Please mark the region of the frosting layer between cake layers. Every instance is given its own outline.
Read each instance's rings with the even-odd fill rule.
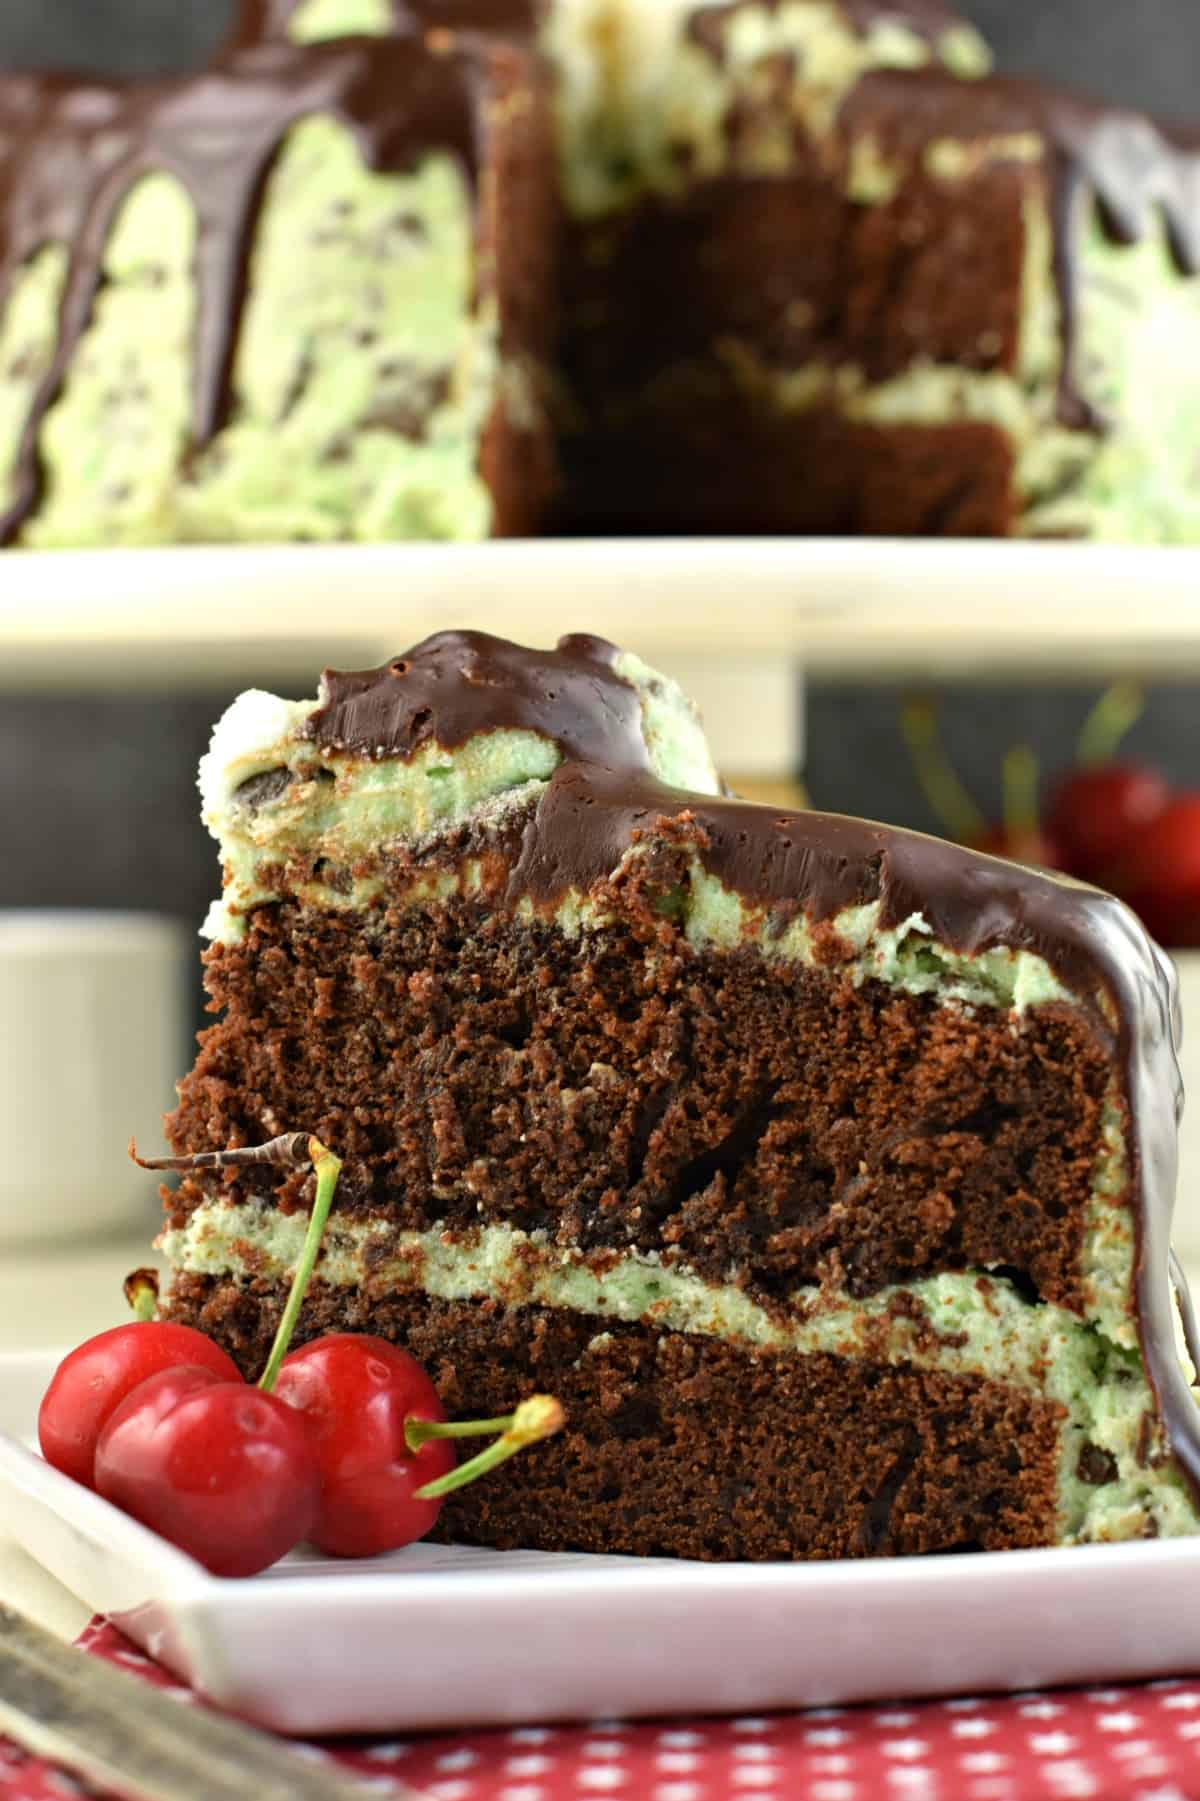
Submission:
[[[360,1323],[411,1300],[591,1319],[595,1338],[636,1329],[716,1343],[751,1361],[824,1358],[1012,1389],[1056,1416],[1053,1516],[1040,1535],[1067,1540],[1195,1530],[1200,1447],[1192,1398],[1174,1351],[1166,1267],[1178,1090],[1170,968],[1125,909],[1104,895],[902,832],[827,816],[778,813],[723,799],[695,718],[673,685],[593,639],[569,639],[542,656],[477,636],[446,634],[373,673],[326,676],[316,704],[244,698],[218,729],[202,783],[229,877],[209,982],[229,1011],[183,1089],[174,1142],[294,1127],[277,1109],[303,1099],[347,1156],[346,1189],[317,1273],[325,1320],[343,1303]],[[188,1180],[163,1240],[194,1318],[276,1305],[302,1233],[304,1197]],[[804,1054],[768,1041],[812,1031],[820,1008],[840,1065],[813,1040]],[[283,1068],[236,1023],[238,1013],[291,1044]],[[872,1084],[871,1058],[888,1063],[892,1111]],[[343,1096],[321,1087],[343,1056]],[[738,1041],[735,998],[755,1027]],[[307,1006],[313,1043],[294,1040]]]

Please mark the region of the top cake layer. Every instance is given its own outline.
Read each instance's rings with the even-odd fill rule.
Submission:
[[[495,833],[515,860],[510,893],[549,907],[606,881],[666,824],[702,874],[741,905],[738,929],[750,933],[750,912],[777,941],[801,919],[811,932],[832,922],[844,939],[853,934],[852,914],[870,908],[872,935],[921,919],[921,932],[969,960],[997,952],[1012,972],[1003,991],[1025,1001],[1088,996],[1115,1031],[1137,1030],[1172,1058],[1174,982],[1169,963],[1121,902],[1083,885],[896,828],[810,812],[787,814],[725,798],[697,717],[677,686],[603,639],[566,637],[553,652],[532,652],[480,633],[443,633],[373,671],[325,672],[316,702],[287,702],[259,693],[244,694],[220,723],[200,773],[206,820],[220,841],[228,883],[218,931],[236,936],[243,913],[266,897],[270,877],[293,876],[289,858],[353,867],[400,844],[423,857],[462,856],[464,828],[478,845]],[[718,911],[702,917],[700,885],[679,903],[697,910],[697,936],[729,937]],[[1161,1086],[1160,1106],[1177,1107],[1178,1072]]]
[[[529,651],[483,633],[440,633],[375,670],[324,673],[316,702],[287,702],[254,691],[241,697],[218,725],[200,775],[206,820],[219,838],[234,888],[245,856],[276,860],[283,846],[362,855],[398,839],[428,848],[472,822],[478,809],[511,794],[536,805],[522,829],[529,858],[524,885],[546,902],[609,877],[656,819],[676,819],[706,869],[746,903],[769,907],[786,903],[816,925],[853,907],[882,901],[888,925],[923,911],[936,937],[973,955],[992,947],[1042,956],[1070,986],[1107,993],[1114,1018],[1133,965],[1169,1013],[1170,966],[1122,904],[1088,887],[896,828],[813,813],[785,814],[725,798],[696,714],[678,687],[633,656],[586,634],[564,638],[554,652]],[[386,793],[391,810],[352,825],[358,795]],[[326,807],[322,787],[336,790]]]
[[[205,820],[221,843],[227,888],[209,923],[215,936],[238,935],[246,910],[278,890],[292,863],[325,862],[345,871],[400,843],[426,852],[463,829],[490,830],[545,796],[557,772],[585,764],[602,770],[639,770],[650,781],[717,795],[720,784],[697,716],[677,686],[639,661],[588,637],[567,638],[551,653],[529,653],[481,634],[444,633],[377,671],[354,675],[325,672],[319,701],[292,703],[255,691],[242,696],[220,722],[200,771]]]

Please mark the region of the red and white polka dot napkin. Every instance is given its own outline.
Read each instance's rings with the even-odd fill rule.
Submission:
[[[814,1711],[796,1715],[654,1723],[602,1721],[579,1727],[538,1727],[391,1740],[326,1743],[304,1748],[363,1781],[365,1795],[394,1795],[398,1778],[430,1801],[1200,1801],[1200,1678],[1136,1686]],[[59,1801],[86,1793],[72,1778],[0,1741],[0,1801]],[[109,1659],[191,1703],[195,1698],[106,1623],[95,1619],[79,1641],[84,1652]]]

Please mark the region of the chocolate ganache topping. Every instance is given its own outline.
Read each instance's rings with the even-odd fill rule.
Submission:
[[[1112,243],[1128,247],[1144,240],[1162,219],[1173,264],[1183,277],[1200,275],[1200,138],[1037,80],[997,77],[964,82],[937,70],[873,70],[859,80],[842,107],[841,126],[849,142],[869,134],[885,161],[890,151],[921,158],[933,138],[975,144],[1033,136],[1047,147],[1055,283],[1058,289],[1062,352],[1058,410],[1061,423],[1077,429],[1102,430],[1106,422],[1082,392],[1077,353],[1082,253],[1093,214]]]
[[[120,207],[137,182],[154,171],[168,170],[186,187],[198,215],[191,448],[206,446],[227,420],[232,369],[267,176],[289,130],[314,113],[332,117],[351,131],[373,170],[404,170],[431,147],[456,155],[474,186],[487,112],[483,102],[492,70],[520,53],[499,44],[462,44],[435,56],[416,37],[370,41],[339,40],[308,46],[275,43],[231,57],[202,77],[110,83],[58,75],[6,76],[0,87],[0,299],[28,260],[49,244],[66,245],[70,258],[53,359],[28,411],[17,458],[12,503],[0,516],[0,543],[11,539],[36,508],[40,494],[39,433],[65,379],[102,287],[104,254]]]
[[[564,758],[525,823],[513,854],[509,896],[550,900],[608,879],[638,840],[665,829],[688,842],[709,874],[753,904],[802,910],[813,923],[827,921],[847,907],[878,901],[883,931],[920,914],[936,939],[966,956],[1003,946],[1040,955],[1116,1040],[1123,1078],[1131,1207],[1137,1224],[1136,1318],[1148,1375],[1178,1462],[1200,1503],[1200,1413],[1176,1355],[1169,1271],[1169,1234],[1177,1172],[1177,1124],[1181,1108],[1178,996],[1173,967],[1125,905],[1100,891],[913,832],[833,815],[776,809],[666,787],[651,774],[637,691],[616,672],[617,648],[586,634],[563,637],[554,651],[527,650],[487,634],[440,633],[374,671],[326,672],[305,732],[321,749],[377,760],[408,757],[429,741],[451,752],[477,735],[508,728],[538,733],[554,742]]]

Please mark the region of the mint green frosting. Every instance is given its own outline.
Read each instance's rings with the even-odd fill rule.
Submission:
[[[293,13],[288,26],[289,35],[294,41],[308,43],[349,35],[387,35],[393,27],[393,11],[389,0],[303,0]]]
[[[16,498],[13,482],[17,453],[34,395],[51,368],[57,342],[59,309],[65,286],[68,260],[65,248],[52,244],[39,251],[28,263],[13,273],[5,306],[0,313],[0,508],[8,508]]]
[[[194,268],[196,227],[192,205],[179,181],[158,173],[138,182],[120,209],[103,257],[104,281],[61,394],[42,425],[39,447],[44,475],[43,503],[23,534],[25,543],[36,546],[129,545],[169,540],[176,535],[173,502],[179,467],[187,446],[191,416],[191,351],[195,314]]]
[[[474,206],[461,169],[450,154],[430,154],[406,174],[376,174],[365,168],[351,133],[330,119],[313,118],[296,127],[271,178],[251,272],[250,298],[234,372],[235,415],[181,495],[182,536],[227,538],[477,538],[488,535],[492,503],[476,467],[483,428],[495,400],[498,366],[495,308],[475,304]]]
[[[1027,532],[1148,543],[1200,543],[1200,485],[1197,481],[1197,420],[1200,416],[1200,280],[1181,277],[1170,255],[1165,224],[1160,219],[1139,244],[1114,244],[1094,215],[1084,238],[1078,282],[1077,383],[1084,396],[1109,423],[1101,437],[1048,429],[1035,457],[1027,454],[1021,475],[1028,506],[1024,526]]]
[[[363,163],[352,133],[329,117],[312,117],[292,129],[273,167],[265,198],[234,369],[231,420],[199,458],[189,459],[196,228],[192,202],[175,178],[154,174],[136,185],[121,210],[104,256],[105,283],[63,389],[41,430],[46,500],[23,535],[30,545],[135,544],[175,541],[481,539],[491,530],[492,501],[478,468],[483,431],[498,401],[536,410],[527,383],[518,395],[501,370],[494,302],[477,298],[473,200],[455,157],[433,152],[404,173],[376,174]],[[0,445],[12,451],[54,328],[49,312],[61,289],[61,263],[39,259],[25,272],[5,313],[0,351],[10,342],[21,378],[0,385]]]

